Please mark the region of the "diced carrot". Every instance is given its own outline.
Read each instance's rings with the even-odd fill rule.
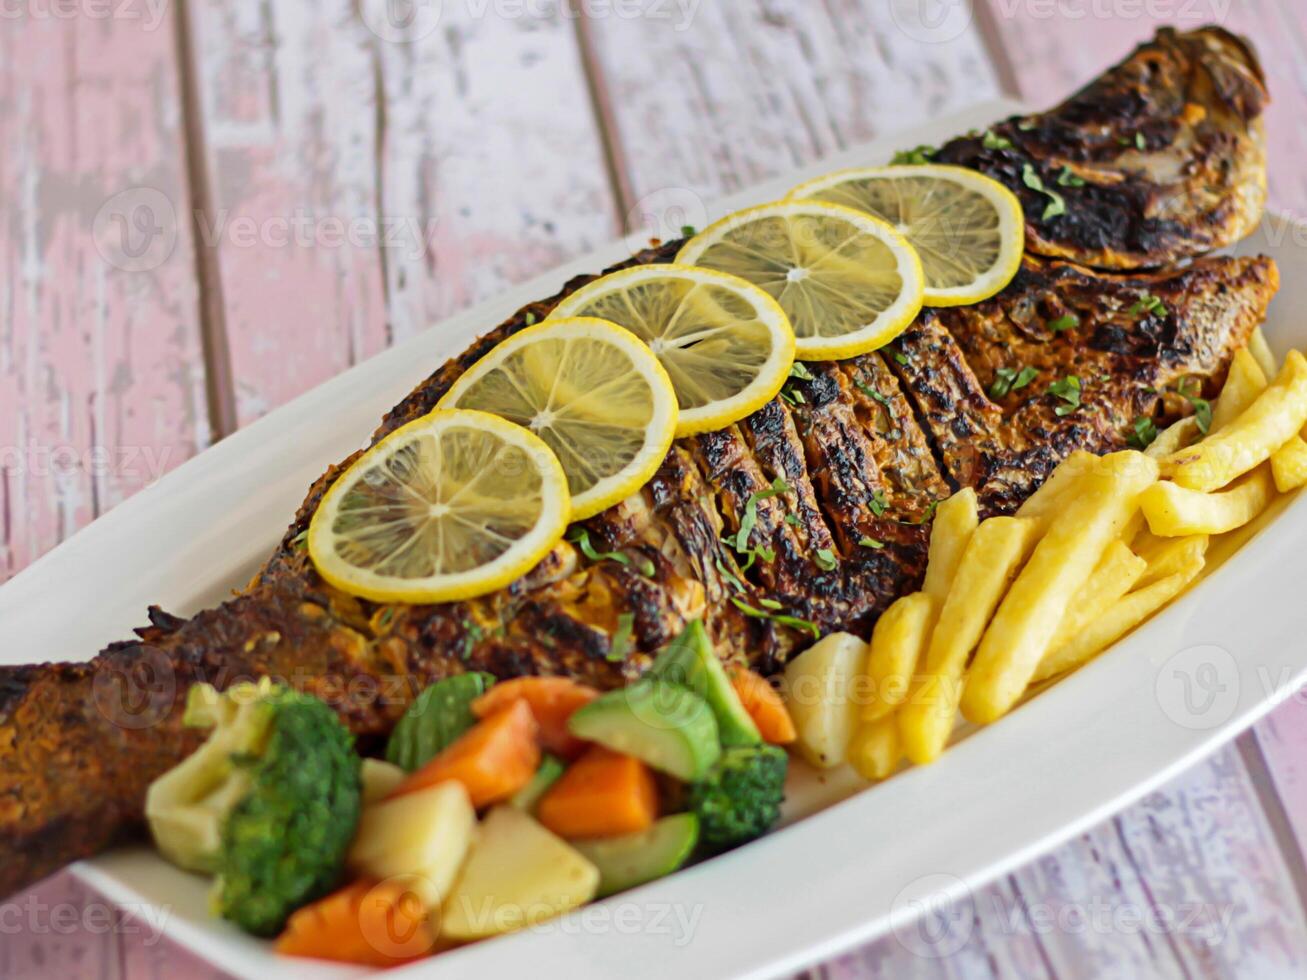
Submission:
[[[779,694],[767,680],[753,671],[742,670],[733,674],[731,678],[733,687],[743,706],[754,722],[764,740],[770,744],[784,745],[794,742],[797,738],[796,728]]]
[[[379,883],[368,880],[359,880],[293,913],[275,944],[276,951],[281,954],[361,964],[384,968],[420,958],[432,952],[437,943],[429,922],[428,909],[415,891],[406,887],[400,878]]]
[[[411,774],[390,793],[392,797],[419,790],[450,779],[462,781],[474,806],[480,808],[510,797],[530,781],[539,766],[541,755],[537,723],[526,701],[517,700],[484,718],[422,767]]]
[[[472,712],[478,717],[484,717],[517,700],[523,700],[528,704],[540,728],[540,742],[546,750],[567,758],[576,758],[587,744],[568,732],[567,723],[572,713],[598,696],[598,690],[564,677],[522,677],[496,684],[471,703]]]
[[[565,838],[582,838],[618,835],[645,830],[655,821],[658,808],[657,790],[654,778],[648,767],[638,759],[595,745],[570,766],[539,802],[536,813],[538,819],[548,829]]]

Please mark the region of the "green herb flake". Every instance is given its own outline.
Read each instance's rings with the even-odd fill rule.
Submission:
[[[617,627],[610,639],[610,647],[605,659],[609,662],[617,663],[625,660],[628,653],[630,651],[634,625],[634,615],[630,612],[619,614]]]
[[[1136,132],[1134,139],[1134,143],[1137,149],[1144,152],[1147,148],[1146,138],[1142,132]]]
[[[763,597],[758,600],[759,605],[764,608],[769,610],[776,611],[783,609],[782,603],[773,599]]]
[[[785,515],[784,521],[791,526],[798,527],[801,523],[799,519],[795,514],[790,513]]]
[[[879,489],[873,492],[870,504],[870,508],[875,516],[882,516],[888,509],[888,502],[884,492]]]
[[[995,373],[995,380],[990,384],[989,393],[991,397],[997,399],[1002,398],[1011,392],[1028,386],[1038,375],[1038,371],[1027,364],[1019,370],[1009,367],[998,368]]]
[[[307,542],[309,531],[305,529],[293,537],[290,542],[290,546],[295,549],[302,549],[307,547]]]
[[[534,325],[537,321],[536,315],[532,312],[528,311],[525,315],[524,319],[524,323],[527,327]]]
[[[1047,188],[1031,163],[1027,163],[1023,165],[1022,177],[1023,183],[1029,188],[1045,195],[1049,200],[1042,215],[1042,220],[1046,221],[1052,218],[1065,213],[1065,200],[1060,194]]]
[[[716,558],[715,565],[717,570],[725,580],[729,584],[738,592],[742,593],[746,591],[745,587],[741,580],[728,569],[723,559],[720,556]]]
[[[1028,119],[1022,119],[1017,122],[1017,128],[1021,131],[1028,132],[1036,128],[1038,124],[1036,120],[1026,118]]]
[[[687,224],[681,227],[681,233],[683,238],[692,238],[697,234],[697,230],[695,226]]]
[[[895,352],[894,356],[895,362],[902,366],[906,365],[910,362],[908,356],[902,352]]]
[[[1067,187],[1080,187],[1085,185],[1086,181],[1072,172],[1069,167],[1064,165],[1059,173],[1057,180],[1057,185]]]
[[[1154,420],[1148,416],[1138,416],[1132,424],[1132,430],[1127,440],[1130,445],[1140,450],[1145,450],[1157,439],[1158,431]]]
[[[918,165],[930,163],[938,153],[937,148],[923,144],[908,150],[897,151],[891,159],[891,165],[917,164]]]
[[[858,540],[858,544],[862,547],[879,550],[885,547],[884,541],[868,536],[863,536]]]
[[[1137,317],[1145,313],[1161,317],[1166,315],[1168,310],[1164,303],[1157,297],[1149,293],[1144,293],[1128,310],[1129,315]]]
[[[587,559],[594,562],[599,562],[605,560],[611,560],[628,567],[631,565],[631,559],[626,555],[620,552],[601,552],[595,549],[590,540],[589,533],[586,529],[577,527],[567,534],[566,540],[577,545],[578,548]]]
[[[795,361],[790,370],[790,377],[806,381],[810,381],[814,380],[814,376],[804,363],[799,361]]]
[[[816,549],[814,560],[818,567],[825,571],[829,571],[833,570],[838,566],[838,562],[831,549]]]
[[[987,129],[984,133],[982,139],[982,144],[985,149],[994,150],[1012,149],[1013,145],[1011,141]]]
[[[1064,417],[1078,410],[1081,406],[1082,387],[1080,378],[1074,375],[1070,375],[1049,385],[1048,392],[1056,397],[1063,403],[1054,410],[1059,417]]]
[[[1076,328],[1080,325],[1080,319],[1075,313],[1066,313],[1047,323],[1047,326],[1050,331],[1057,333]]]
[[[746,615],[755,618],[766,619],[791,628],[808,632],[815,639],[820,637],[820,631],[815,623],[794,616],[770,612],[751,605],[735,597],[731,597],[731,602]]]
[[[1186,396],[1193,407],[1195,412],[1195,422],[1201,434],[1206,435],[1210,432],[1212,420],[1212,404],[1204,398]]]

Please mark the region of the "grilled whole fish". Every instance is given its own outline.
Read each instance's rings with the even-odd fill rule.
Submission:
[[[1181,34],[1168,28],[1051,112],[1009,119],[989,131],[949,142],[938,154],[939,161],[978,169],[1008,185],[1021,198],[1027,220],[1027,248],[1033,252],[1103,268],[1123,269],[1164,265],[1238,241],[1254,229],[1261,215],[1266,195],[1264,138],[1261,117],[1268,98],[1261,69],[1248,44],[1222,29],[1206,28]],[[1055,203],[1055,194],[1064,201],[1064,212]]]
[[[279,546],[254,581],[228,603],[185,620],[154,608],[136,639],[113,644],[90,663],[0,668],[0,895],[14,891],[76,858],[95,853],[140,824],[145,786],[194,747],[198,736],[180,726],[180,708],[188,685],[202,679],[223,688],[241,679],[269,675],[324,698],[363,740],[385,734],[414,695],[434,679],[474,668],[499,675],[566,674],[605,688],[639,676],[655,651],[692,618],[703,617],[723,658],[771,673],[811,638],[807,629],[867,631],[883,608],[922,580],[932,504],[962,486],[976,486],[986,513],[1010,513],[1072,449],[1106,452],[1122,448],[1140,415],[1164,424],[1190,408],[1188,398],[1218,391],[1231,356],[1260,321],[1279,282],[1268,259],[1202,258],[1180,269],[1117,276],[1030,254],[1013,283],[999,296],[973,307],[928,311],[886,350],[840,362],[809,363],[810,379],[794,380],[786,393],[734,427],[677,441],[657,473],[638,494],[584,523],[595,550],[644,560],[591,559],[564,542],[527,576],[490,597],[439,606],[381,606],[335,591],[317,576],[300,542],[320,497],[351,459],[332,467],[315,483]],[[373,441],[430,410],[458,375],[498,343],[590,279],[581,276],[557,296],[525,308],[433,374],[385,417]],[[734,533],[752,498],[758,518],[749,542],[775,554],[747,568],[724,538]],[[1079,408],[1063,414],[1049,384],[1074,373],[1082,382]],[[1001,394],[994,381],[1027,366],[1036,379]],[[633,649],[610,662],[613,635],[629,621]],[[680,242],[634,256],[628,264],[670,261]],[[1143,222],[1139,197],[1123,192],[1116,206]],[[1070,312],[1079,319],[1074,329],[1055,331],[1048,325]],[[764,598],[778,603],[790,620],[765,615]],[[779,477],[790,491],[758,498]]]

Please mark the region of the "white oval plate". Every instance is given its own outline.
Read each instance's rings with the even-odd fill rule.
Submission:
[[[571,978],[760,977],[791,972],[901,926],[902,941],[912,943],[911,921],[930,903],[961,896],[1111,814],[1214,749],[1293,691],[1307,673],[1301,582],[1307,581],[1307,510],[1295,499],[1272,526],[1167,611],[1098,660],[995,725],[969,736],[932,766],[907,771],[874,790],[843,799],[858,784],[846,771],[804,781],[791,802],[790,816],[836,804],[744,848],[528,932],[450,952],[387,975],[416,977],[539,975],[542,969]],[[525,303],[553,293],[571,275],[595,271],[631,251],[621,242],[445,322],[322,385],[206,451],[108,513],[0,588],[0,621],[6,625],[2,662],[87,659],[111,640],[129,635],[151,601],[183,614],[220,600],[257,567],[322,469],[364,443],[380,417],[424,376]],[[134,847],[74,866],[78,875],[162,931],[233,974],[262,978],[356,976],[367,971],[286,959],[206,914],[204,882],[171,867],[146,848]],[[1307,346],[1307,229],[1274,218],[1238,250],[1271,254],[1280,262],[1284,284],[1267,326],[1274,347]],[[937,141],[1021,109],[1001,101],[853,150],[705,209],[705,219],[781,196],[791,185],[830,169],[887,159],[895,148]],[[50,617],[51,597],[76,597],[77,616]]]

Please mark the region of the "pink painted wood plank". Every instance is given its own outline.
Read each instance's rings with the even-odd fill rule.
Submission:
[[[238,424],[244,424],[384,347],[387,341],[382,248],[389,225],[378,207],[376,152],[378,114],[370,32],[359,21],[349,0],[325,0],[321,3],[245,4],[206,0],[190,8],[211,208],[200,228],[201,244],[216,251],[222,290],[221,312],[231,356]]]
[[[593,116],[573,23],[558,14],[558,5],[446,3],[434,21],[419,15],[402,28],[387,21],[392,9],[384,0],[363,0],[363,17],[377,34],[376,50],[385,96],[382,185],[385,209],[420,230],[429,247],[388,251],[386,266],[391,327],[397,339],[422,330],[449,314],[613,238],[618,226],[607,180],[602,139]]]
[[[142,6],[136,18],[25,16],[0,18],[0,333],[0,582],[80,527],[206,444],[209,438],[191,242],[169,7],[156,24]],[[89,651],[44,651],[47,656],[82,657]]]
[[[635,198],[679,188],[707,198],[735,190],[882,133],[918,125],[933,116],[1000,94],[978,33],[961,4],[962,20],[947,13],[936,29],[908,4],[887,4],[873,0],[748,0],[727,4],[700,4],[688,23],[672,18],[594,17],[588,26],[614,109],[616,127]]]

